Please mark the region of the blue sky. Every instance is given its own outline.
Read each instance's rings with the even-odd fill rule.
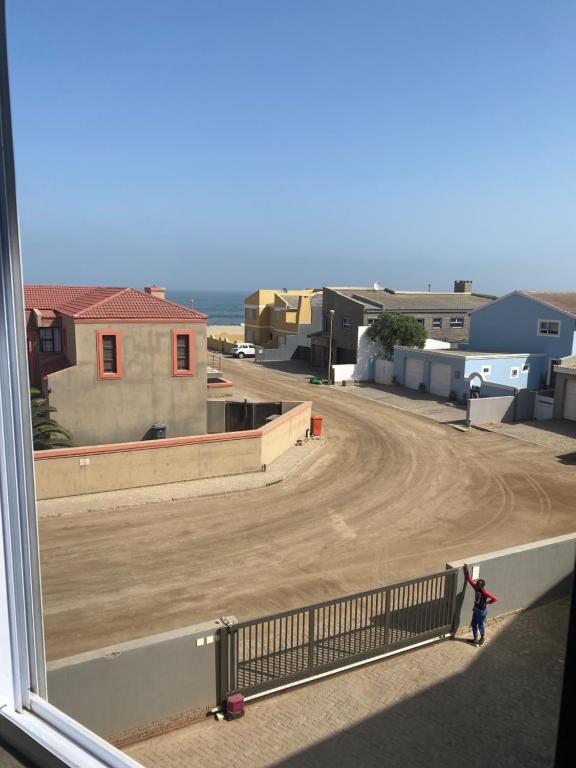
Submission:
[[[174,288],[242,288],[385,283],[398,288],[448,290],[456,278],[473,279],[477,290],[499,293],[516,288],[576,289],[576,4],[569,0],[489,0],[480,3],[457,0],[195,0],[97,0],[8,0],[12,100],[23,255],[26,281],[143,285],[153,281]]]

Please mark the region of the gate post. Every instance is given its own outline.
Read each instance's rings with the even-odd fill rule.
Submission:
[[[313,608],[308,611],[308,666],[311,670],[314,666],[315,646],[315,627],[314,610]]]
[[[458,620],[456,607],[458,595],[458,582],[459,570],[453,570],[450,575],[453,581],[450,597],[450,617],[451,635],[455,635],[457,627]]]
[[[220,664],[218,694],[220,704],[224,705],[226,701],[227,696],[230,691],[229,668],[229,637],[230,629],[227,625],[220,628]]]

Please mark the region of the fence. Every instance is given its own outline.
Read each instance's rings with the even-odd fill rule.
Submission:
[[[222,631],[221,668],[223,687],[228,693],[239,692],[249,696],[311,677],[317,674],[425,641],[442,637],[451,632],[456,600],[457,570],[448,570],[437,574],[230,626]]]

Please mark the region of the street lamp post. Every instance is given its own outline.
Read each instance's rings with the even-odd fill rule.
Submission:
[[[335,312],[334,308],[329,311],[330,319],[329,341],[328,360],[328,385],[332,384],[332,374],[331,370],[332,362],[332,345],[333,325],[333,321]]]

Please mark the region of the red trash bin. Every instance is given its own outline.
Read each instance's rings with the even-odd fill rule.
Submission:
[[[323,417],[318,415],[313,415],[311,418],[311,434],[316,437],[320,437],[322,434],[322,427]]]

